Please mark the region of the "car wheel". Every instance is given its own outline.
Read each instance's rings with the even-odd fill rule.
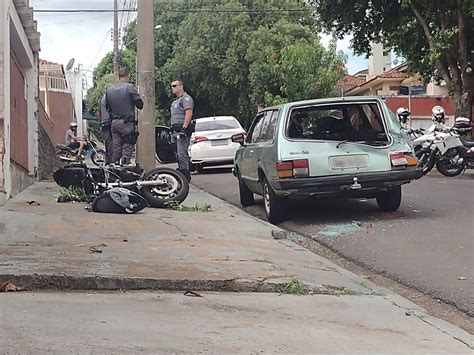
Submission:
[[[204,173],[204,169],[202,165],[198,164],[195,164],[195,167],[198,173],[200,174]]]
[[[276,195],[274,191],[270,185],[266,177],[265,176],[262,183],[263,185],[263,197],[266,216],[269,222],[273,224],[277,224],[283,221],[284,212],[285,204],[285,200],[282,198]]]
[[[396,211],[399,207],[401,203],[401,186],[396,186],[386,191],[380,192],[376,197],[377,204],[382,211],[388,212],[392,212]]]
[[[239,174],[238,176],[239,188],[240,198],[240,202],[243,207],[247,207],[255,204],[254,195],[240,176]]]

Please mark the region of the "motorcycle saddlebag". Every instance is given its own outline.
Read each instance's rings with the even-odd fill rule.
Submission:
[[[147,202],[142,196],[134,192],[124,188],[120,188],[113,188],[104,192],[100,195],[96,197],[92,203],[91,209],[93,212],[110,213],[125,213],[130,214],[138,212],[147,207]]]
[[[82,188],[86,177],[86,168],[82,165],[78,164],[76,165],[69,165],[59,169],[53,173],[53,179],[59,186],[64,187],[69,187],[73,186]]]

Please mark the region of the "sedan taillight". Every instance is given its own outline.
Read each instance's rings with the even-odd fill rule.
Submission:
[[[302,159],[300,160],[286,161],[277,163],[277,174],[278,178],[304,177],[309,176],[309,164],[307,159]]]
[[[204,141],[208,140],[208,138],[204,136],[195,136],[194,139],[195,142]]]
[[[405,153],[401,152],[399,153],[394,153],[390,154],[390,157],[391,165],[395,167],[404,166],[415,166],[419,163],[417,158],[412,156],[410,153]]]

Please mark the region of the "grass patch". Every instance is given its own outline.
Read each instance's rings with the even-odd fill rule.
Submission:
[[[205,203],[201,205],[197,203],[194,207],[190,207],[182,205],[175,201],[171,201],[164,204],[167,209],[183,212],[212,212],[212,206],[209,204]]]
[[[280,288],[280,293],[285,294],[301,295],[305,295],[309,293],[310,289],[309,286],[306,285],[298,280],[294,278],[290,279],[287,283],[281,285]]]
[[[255,262],[262,263],[266,263],[270,264],[273,262],[267,259],[261,259],[257,258],[252,260]]]
[[[84,201],[85,197],[85,194],[82,188],[72,186],[68,187],[61,187],[59,192],[62,197],[70,201],[80,202]]]

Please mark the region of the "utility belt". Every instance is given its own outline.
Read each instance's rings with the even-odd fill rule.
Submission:
[[[195,132],[196,121],[194,120],[192,120],[187,128],[185,129],[187,134],[190,135],[194,132]],[[172,124],[170,128],[170,131],[173,132],[179,132],[182,130],[183,126],[183,124]]]
[[[124,115],[110,114],[110,121],[120,119],[124,120],[125,123],[134,122],[135,122],[135,117],[132,115]]]

